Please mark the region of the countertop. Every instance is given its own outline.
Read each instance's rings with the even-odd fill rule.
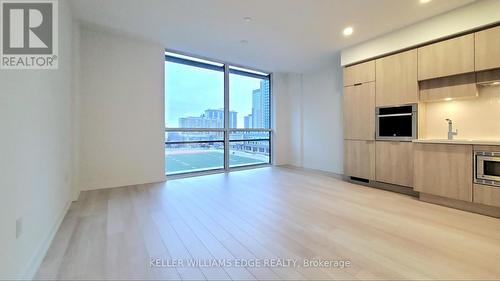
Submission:
[[[474,145],[499,145],[500,147],[500,140],[494,139],[476,139],[478,140],[470,139],[455,139],[451,140],[445,139],[416,139],[411,142],[418,143],[425,143],[446,144],[453,144]]]

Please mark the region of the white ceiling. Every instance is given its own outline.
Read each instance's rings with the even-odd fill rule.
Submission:
[[[467,4],[474,0],[433,0],[426,4],[420,4],[418,0],[71,0],[75,16],[85,22],[102,26],[161,43],[167,48],[274,72],[306,72],[321,66],[333,59],[337,51],[344,48]],[[342,35],[343,28],[349,25],[353,26],[355,31],[351,37],[347,38]],[[243,17],[252,17],[252,22],[246,22]],[[241,40],[246,40],[249,44],[242,44]]]

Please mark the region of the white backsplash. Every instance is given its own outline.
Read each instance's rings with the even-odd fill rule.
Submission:
[[[458,129],[458,134],[454,139],[493,139],[500,140],[500,87],[479,87],[479,97],[474,99],[456,100],[439,102],[427,103],[425,113],[425,123],[424,127],[425,135],[418,137],[421,138],[442,139],[447,137],[448,125],[445,119],[448,118],[453,120],[453,130]]]

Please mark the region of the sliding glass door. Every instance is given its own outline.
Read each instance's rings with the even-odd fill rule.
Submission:
[[[271,99],[270,74],[254,71],[217,62],[171,53],[165,53],[165,118],[166,134],[165,139],[166,175],[214,170],[228,170],[234,167],[268,164],[271,162]]]

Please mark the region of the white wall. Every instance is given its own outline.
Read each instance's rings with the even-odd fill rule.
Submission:
[[[72,83],[72,89],[73,93],[71,102],[72,122],[72,184],[73,188],[72,193],[73,202],[77,200],[80,193],[80,159],[79,155],[80,151],[80,74],[81,67],[80,62],[80,22],[75,20],[72,30],[72,46],[73,60]]]
[[[487,0],[483,1],[478,1],[472,4],[457,9],[388,34],[342,50],[342,55],[341,64],[346,65],[390,53],[407,48],[473,29],[499,22],[500,18],[500,1],[496,0]]]
[[[323,68],[310,73],[305,73],[302,80],[303,84],[302,102],[303,118],[303,167],[331,172],[339,174],[343,172],[343,138],[342,103],[342,80],[340,62],[340,54],[338,54],[333,61]]]
[[[343,173],[343,139],[342,106],[342,76],[340,64],[340,54],[336,53],[332,61],[321,68],[311,72],[302,74],[275,74],[273,82],[275,87],[273,95],[275,106],[275,129],[277,137],[275,139],[275,151],[278,155],[275,159],[275,164],[284,164],[336,173]]]
[[[274,130],[273,141],[273,161],[275,165],[287,165],[302,166],[302,108],[301,104],[302,100],[302,75],[294,73],[275,73],[273,76],[273,90],[272,94],[273,102],[273,126]]]
[[[290,141],[289,164],[297,166],[302,166],[304,157],[303,152],[303,129],[304,123],[303,121],[304,117],[302,103],[303,85],[302,74],[294,74],[288,74],[288,85],[289,106],[288,110],[290,123]]]
[[[164,102],[164,50],[162,46],[134,39],[115,33],[82,26],[80,37],[81,66],[80,93],[80,132],[80,148],[79,152],[80,164],[79,182],[82,190],[105,188],[161,181],[165,179],[163,106]]]
[[[288,164],[289,160],[288,153],[290,149],[289,139],[290,129],[290,121],[287,112],[289,105],[289,98],[287,94],[288,90],[288,74],[284,73],[274,73],[272,77],[272,112],[273,114],[271,119],[274,130],[272,138],[273,144],[272,157],[274,165],[283,165]]]
[[[71,132],[72,68],[73,63],[72,44],[72,35],[73,21],[67,1],[59,1],[59,70],[0,70],[0,245],[0,279],[31,278],[43,258],[51,240],[71,200],[72,168],[71,150],[72,136]],[[16,240],[15,227],[17,218],[23,219],[23,235]]]

